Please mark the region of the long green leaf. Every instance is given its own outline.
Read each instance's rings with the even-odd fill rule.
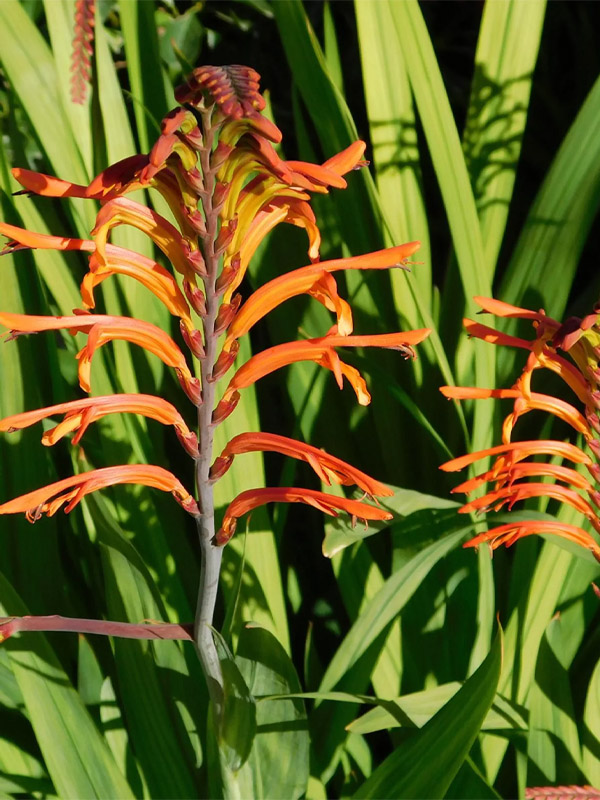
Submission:
[[[327,691],[334,688],[346,672],[350,670],[367,648],[398,614],[431,569],[437,562],[451,551],[465,534],[467,528],[463,528],[424,549],[402,569],[391,576],[380,590],[370,601],[347,635],[331,661],[320,684],[320,691]]]
[[[530,211],[497,296],[505,301],[516,304],[528,302],[537,307],[543,304],[549,314],[560,319],[564,311],[579,259],[600,202],[600,77],[595,82],[554,159]]]
[[[488,656],[478,669],[452,699],[417,734],[395,750],[374,772],[354,796],[358,798],[379,798],[383,797],[406,798],[443,798],[447,789],[465,760],[493,700],[500,674],[502,655],[502,641],[500,631]]]
[[[534,68],[537,58],[545,14],[546,0],[535,0],[523,3],[518,0],[504,0],[500,3],[489,0],[485,4],[475,56],[475,68],[463,144],[480,220],[485,261],[492,269],[496,263],[508,216],[526,121]]]

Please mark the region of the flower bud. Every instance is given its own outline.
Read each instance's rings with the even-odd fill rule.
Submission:
[[[202,277],[207,277],[207,273],[204,259],[201,252],[198,250],[193,250],[188,244],[185,248],[187,259],[190,265],[195,272]]]
[[[208,378],[209,381],[214,382],[220,379],[230,368],[232,366],[239,351],[239,342],[235,339],[231,345],[229,351],[223,350],[218,357],[213,368],[212,374]]]
[[[238,225],[238,218],[234,217],[227,223],[229,224],[222,225],[215,242],[215,253],[222,253],[230,245]]]
[[[212,154],[210,158],[210,165],[212,170],[218,170],[227,159],[234,149],[234,147],[224,142],[219,142]]]
[[[186,171],[182,169],[181,174],[185,181],[196,194],[199,194],[204,191],[204,181],[201,172],[195,167]]]
[[[600,459],[600,441],[597,439],[588,439],[587,444],[597,459]]]
[[[188,132],[183,132],[182,135],[183,140],[194,150],[200,150],[203,145],[203,138],[200,130],[197,125]]]
[[[191,306],[198,315],[202,317],[206,315],[206,302],[204,294],[201,289],[193,285],[186,279],[184,279],[183,284],[184,293]]]
[[[200,382],[198,378],[187,378],[182,374],[180,370],[176,368],[176,372],[179,382],[186,394],[196,406],[200,406],[202,403],[202,395]]]
[[[199,210],[190,211],[182,204],[182,209],[188,221],[197,234],[202,237],[206,235],[206,225],[204,217]]]
[[[187,328],[183,320],[181,320],[180,327],[183,338],[186,344],[195,356],[200,359],[200,358],[204,357],[205,353],[202,338],[200,331],[196,329],[190,330]]]
[[[213,199],[212,199],[214,211],[219,211],[223,205],[226,199],[229,192],[230,187],[230,183],[222,182],[217,182],[213,195]]]
[[[600,433],[600,420],[597,414],[593,412],[588,408],[586,408],[585,416],[587,421],[590,426],[596,433]]]
[[[228,328],[234,318],[241,303],[241,296],[238,292],[232,299],[232,303],[223,303],[218,312],[215,324],[215,334],[218,335]]]
[[[163,119],[161,123],[161,133],[164,135],[169,135],[179,129],[186,118],[192,115],[187,110],[182,108],[175,108],[170,111]]]
[[[234,281],[239,271],[241,264],[239,254],[236,254],[231,260],[230,265],[225,266],[222,271],[216,282],[216,289],[217,293],[221,293],[227,290],[227,289]]]
[[[199,458],[199,446],[198,439],[195,433],[191,431],[186,434],[184,434],[176,428],[176,434],[180,442],[188,454],[193,458]]]
[[[215,425],[219,424],[225,420],[234,410],[238,403],[240,398],[239,392],[235,391],[230,397],[229,399],[223,399],[219,402],[212,415],[212,424]]]
[[[596,482],[596,483],[600,484],[600,467],[597,463],[587,464],[587,469],[593,478]]]
[[[233,461],[233,456],[225,457],[218,456],[211,467],[209,475],[209,481],[214,482],[221,478],[229,469]]]

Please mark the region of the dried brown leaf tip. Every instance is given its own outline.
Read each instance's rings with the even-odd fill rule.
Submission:
[[[93,49],[95,14],[95,0],[76,0],[75,11],[73,46],[71,61],[71,98],[74,103],[81,104],[85,102],[87,91],[91,76],[91,60],[93,53]]]
[[[571,786],[528,787],[525,791],[525,796],[526,800],[598,800],[600,797],[600,790],[588,785],[580,786],[569,785]]]
[[[184,84],[176,89],[175,96],[179,103],[197,105],[202,101],[212,101],[220,108],[225,116],[235,119],[253,116],[264,109],[266,103],[260,94],[259,75],[253,68],[240,65],[230,65],[226,66],[204,66],[196,69]]]

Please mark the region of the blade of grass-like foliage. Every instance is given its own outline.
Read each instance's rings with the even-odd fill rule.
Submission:
[[[138,797],[144,796],[141,780],[135,759],[130,747],[120,710],[110,677],[104,678],[102,668],[90,642],[86,636],[79,635],[78,642],[77,685],[79,694],[86,706],[99,710],[100,718],[100,729],[109,747],[118,766],[127,777],[134,794]]]
[[[488,800],[500,800],[501,796],[486,780],[471,758],[468,755],[444,796],[446,800]]]
[[[331,661],[320,684],[320,691],[326,691],[334,688],[376,638],[396,616],[434,565],[454,548],[469,528],[465,527],[448,535],[421,551],[406,566],[388,578],[381,590],[371,599],[344,639]]]
[[[465,295],[489,294],[492,274],[489,264],[484,261],[483,248],[475,203],[453,115],[433,47],[424,21],[417,0],[406,0],[401,3],[389,3],[390,14],[397,37],[397,42],[403,49],[409,78],[444,202]]]
[[[500,288],[498,296],[507,302],[515,304],[529,303],[535,306],[544,305],[548,313],[559,319],[563,314],[580,255],[600,202],[600,78],[597,78],[555,157],[530,211]]]
[[[73,47],[75,12],[75,0],[44,0],[44,9],[56,71],[58,86],[63,106],[70,123],[70,127],[73,137],[77,143],[88,178],[92,178],[94,170],[92,136],[90,121],[89,91],[86,103],[74,103],[71,98],[71,59]]]
[[[409,280],[397,270],[392,273],[392,284],[399,316],[414,304],[409,285],[413,282],[420,287],[419,301],[427,308],[431,308],[431,256],[429,242],[428,226],[422,194],[414,108],[402,49],[398,45],[389,3],[381,2],[366,4],[357,0],[355,8],[366,102],[376,181],[381,207],[386,210],[386,220],[391,240],[395,242],[413,238],[422,241],[417,260],[424,262],[415,268]]]
[[[526,702],[534,676],[539,648],[545,631],[555,611],[562,585],[568,573],[574,556],[549,542],[542,547],[532,576],[527,580],[525,576],[518,576],[522,582],[522,592],[518,605],[512,613],[506,626],[504,670],[499,685],[499,691],[520,705]],[[481,742],[488,781],[493,783],[505,753],[507,743],[492,737]],[[511,512],[515,515],[523,512]]]
[[[592,785],[600,785],[600,659],[594,669],[588,686],[583,717],[582,746],[582,767],[587,781]]]
[[[236,655],[236,661],[251,693],[257,701],[256,710],[257,729],[249,759],[236,779],[244,797],[263,798],[289,798],[293,800],[304,796],[309,778],[309,737],[306,713],[302,699],[291,696],[300,691],[300,684],[292,661],[276,639],[265,629],[249,624],[240,633]],[[269,703],[260,702],[261,697],[274,694],[289,695]]]
[[[598,609],[598,601],[592,589],[592,583],[598,579],[600,572],[599,562],[592,563],[578,557],[571,565],[565,581],[557,604],[560,610],[560,648],[554,648],[562,666],[566,669],[570,669],[582,645],[587,641],[589,627]]]
[[[334,21],[329,0],[326,0],[323,7],[324,52],[329,73],[336,88],[343,96],[344,92],[343,74],[340,56],[339,47]]]
[[[366,547],[357,546],[340,557],[333,558],[332,565],[349,619],[356,619],[367,606],[370,600],[380,592],[385,583],[385,579],[378,565]],[[379,648],[379,655],[371,672],[370,679],[376,693],[384,696],[399,691],[402,672],[402,652],[399,620],[395,619],[392,623],[387,634],[382,641]],[[370,664],[366,664],[365,673],[369,672]],[[356,592],[356,585],[361,587],[360,594]]]
[[[323,54],[305,13],[301,1],[279,0],[272,5],[286,55],[296,82],[324,149],[329,155],[341,149],[357,138],[356,131],[348,107],[329,76]],[[334,195],[337,208],[339,229],[352,252],[365,252],[382,247],[385,243],[379,221],[386,216],[379,205],[372,179],[364,169],[349,185],[348,189]],[[454,377],[428,305],[420,295],[419,288],[409,283],[410,291],[415,300],[398,311],[407,318],[410,327],[429,327],[434,330],[424,346],[425,352],[431,346],[444,377],[448,383],[454,384]],[[348,275],[348,285],[356,293],[365,280],[363,276]],[[404,275],[398,275],[397,281],[410,280]],[[459,419],[463,420],[462,409],[457,407]],[[382,308],[375,310],[377,317],[382,315]],[[359,303],[364,299],[362,292],[358,298]]]
[[[124,2],[119,5],[121,27],[124,39],[127,64],[140,147],[142,152],[148,152],[159,131],[159,123],[171,106],[172,90],[167,91],[159,53],[159,47],[154,17],[155,7],[154,3],[144,2]]]
[[[409,78],[445,207],[461,279],[464,295],[468,298],[477,294],[489,295],[491,291],[492,268],[484,259],[483,247],[475,203],[454,119],[432,44],[417,0],[406,0],[401,3],[389,3],[398,43],[404,54]],[[478,385],[491,385],[494,380],[494,354],[476,344],[469,354],[468,368],[472,370],[473,358],[475,366],[475,379]],[[487,447],[494,410],[481,404],[475,408],[471,448]]]
[[[463,147],[479,214],[485,262],[492,270],[496,263],[507,220],[526,121],[533,74],[537,57],[545,14],[546,0],[494,2],[490,0],[485,3],[475,58],[475,69],[465,131],[463,138]]]
[[[365,734],[402,726],[423,727],[461,688],[460,682],[451,682],[423,691],[388,700],[382,700],[380,704],[349,724],[346,729],[350,732]],[[527,731],[527,723],[521,710],[500,695],[496,696],[482,723],[482,730],[508,731],[515,730]]]
[[[500,674],[502,655],[502,641],[500,631],[488,656],[478,669],[450,701],[417,734],[395,750],[374,772],[354,796],[358,798],[375,798],[379,797],[412,798],[418,797],[443,798],[451,782],[463,763],[481,727],[482,722],[493,701]]]
[[[28,638],[26,650],[21,645],[20,639],[10,640],[6,643],[12,668],[24,698],[28,713],[49,772],[59,796],[66,798],[99,798],[114,797],[133,798],[133,794],[124,777],[118,769],[107,746],[44,636],[36,635]],[[0,595],[3,615],[24,615],[27,610],[6,579],[0,575]]]
[[[527,785],[545,785],[559,780],[567,784],[574,784],[580,782],[581,752],[568,673],[557,656],[560,651],[562,620],[554,618],[548,627],[539,648],[534,681],[528,700],[528,706],[530,711],[527,749],[528,759]]]

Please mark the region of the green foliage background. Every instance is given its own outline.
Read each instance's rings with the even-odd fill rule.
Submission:
[[[500,410],[489,403],[460,407],[440,398],[439,384],[504,385],[521,369],[514,355],[465,338],[460,318],[474,313],[473,294],[544,308],[554,317],[588,310],[597,298],[596,241],[589,237],[600,199],[600,89],[598,56],[589,44],[597,13],[591,4],[487,0],[486,5],[390,0],[306,4],[293,0],[201,3],[98,1],[93,88],[88,105],[74,107],[69,98],[69,65],[74,7],[72,0],[4,0],[0,4],[1,121],[0,202],[1,219],[33,230],[86,237],[95,216],[90,204],[15,197],[10,167],[18,164],[85,184],[106,164],[151,147],[160,118],[175,104],[171,87],[199,63],[247,63],[261,71],[288,158],[325,159],[359,136],[367,140],[371,168],[351,175],[348,189],[314,201],[324,238],[323,258],[360,253],[413,239],[421,240],[420,262],[410,273],[349,274],[345,282],[360,334],[427,326],[435,330],[412,365],[386,353],[348,357],[366,374],[375,400],[366,411],[316,366],[300,363],[247,392],[220,436],[257,428],[305,438],[399,488],[390,502],[396,521],[377,536],[293,507],[260,512],[226,549],[219,643],[228,689],[226,723],[216,732],[210,723],[203,677],[193,649],[174,642],[140,642],[29,633],[0,647],[0,796],[31,797],[514,797],[530,785],[600,783],[600,673],[597,599],[589,585],[600,573],[597,563],[552,541],[524,540],[510,553],[464,552],[459,545],[480,526],[456,513],[448,479],[436,469],[447,457],[497,442]],[[198,579],[198,554],[193,526],[168,498],[132,486],[91,497],[80,510],[30,526],[22,519],[2,517],[0,603],[4,614],[59,614],[123,620],[192,620]],[[170,433],[142,418],[106,418],[85,436],[83,450],[41,447],[37,429],[0,440],[1,501],[81,469],[140,460],[167,465],[190,485]],[[71,336],[26,337],[0,348],[0,416],[78,397]],[[36,251],[1,260],[1,308],[14,312],[68,314],[76,305],[85,262],[76,254]],[[177,399],[178,389],[161,364],[120,342],[95,356],[93,392],[146,391]],[[281,460],[246,454],[217,486],[222,507],[240,490],[265,483],[315,485],[309,470]],[[327,330],[329,316],[313,302],[297,300],[272,315],[253,338],[253,348]],[[307,260],[305,240],[298,230],[277,230],[252,264],[247,289]],[[127,313],[170,328],[172,320],[143,288],[114,277],[103,284],[103,308],[109,313]],[[151,255],[150,244],[136,231],[120,228],[113,241]],[[496,613],[505,629],[502,663]],[[564,53],[560,76],[549,65]],[[580,522],[562,508],[562,521]]]

